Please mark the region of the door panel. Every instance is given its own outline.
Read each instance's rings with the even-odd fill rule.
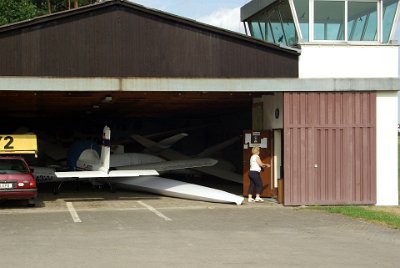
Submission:
[[[306,205],[319,204],[323,205],[336,204],[375,204],[376,200],[375,151],[375,108],[376,98],[375,93],[284,93],[284,205]]]

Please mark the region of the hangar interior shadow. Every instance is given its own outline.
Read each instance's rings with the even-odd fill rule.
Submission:
[[[234,137],[240,137],[244,129],[251,129],[252,115],[252,99],[258,95],[249,93],[181,93],[177,92],[143,93],[127,93],[97,92],[93,93],[39,92],[12,92],[6,95],[3,91],[0,104],[3,109],[3,116],[2,133],[23,133],[32,132],[36,134],[38,138],[39,158],[25,156],[30,165],[45,166],[65,165],[66,156],[59,159],[53,159],[47,151],[48,144],[59,146],[66,151],[77,140],[91,141],[100,144],[103,127],[107,124],[111,129],[111,145],[123,145],[126,153],[143,151],[144,147],[129,136],[133,134],[145,135],[155,141],[159,141],[170,136],[181,133],[188,133],[186,137],[173,145],[173,149],[189,156],[195,156],[210,147]],[[205,175],[162,174],[167,177],[231,192],[237,194],[241,194],[243,185]],[[242,151],[241,138],[238,138],[236,142],[208,157],[225,160],[233,164],[236,173],[242,174]]]

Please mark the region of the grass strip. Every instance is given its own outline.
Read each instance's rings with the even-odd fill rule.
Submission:
[[[336,213],[348,216],[355,218],[363,219],[370,222],[378,223],[383,224],[396,229],[400,229],[400,215],[382,211],[369,209],[365,207],[357,206],[312,206],[309,208],[313,209],[330,212],[331,213]]]

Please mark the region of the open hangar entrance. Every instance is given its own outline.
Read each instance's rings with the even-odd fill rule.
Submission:
[[[242,155],[241,138],[242,130],[251,128],[252,115],[251,113],[253,98],[261,96],[261,93],[205,92],[54,92],[2,91],[0,101],[3,115],[2,126],[2,133],[15,133],[15,131],[29,131],[37,134],[39,143],[39,159],[30,159],[31,164],[40,166],[61,165],[65,166],[66,155],[54,155],[52,146],[61,146],[67,153],[70,145],[79,140],[90,140],[99,144],[103,127],[107,124],[111,129],[111,145],[123,145],[124,151],[129,153],[142,151],[146,149],[129,136],[133,134],[147,136],[156,141],[181,133],[189,134],[174,145],[173,149],[186,155],[194,157],[206,149],[220,143],[236,138],[232,143],[209,156],[230,163],[238,175],[242,174]],[[198,173],[194,178],[192,174],[167,174],[163,176],[229,191],[239,194],[242,185],[224,180]]]

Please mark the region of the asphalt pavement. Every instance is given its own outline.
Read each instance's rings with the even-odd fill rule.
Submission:
[[[228,204],[220,204],[163,197],[143,193],[119,191],[115,193],[99,190],[93,191],[67,192],[55,195],[49,192],[40,194],[40,199],[36,208],[28,208],[18,201],[0,203],[0,229],[1,235],[0,252],[2,268],[15,267],[97,267],[298,267],[400,267],[400,231],[383,226],[339,215],[302,208],[284,207],[270,200],[259,204],[244,204],[240,206]]]

